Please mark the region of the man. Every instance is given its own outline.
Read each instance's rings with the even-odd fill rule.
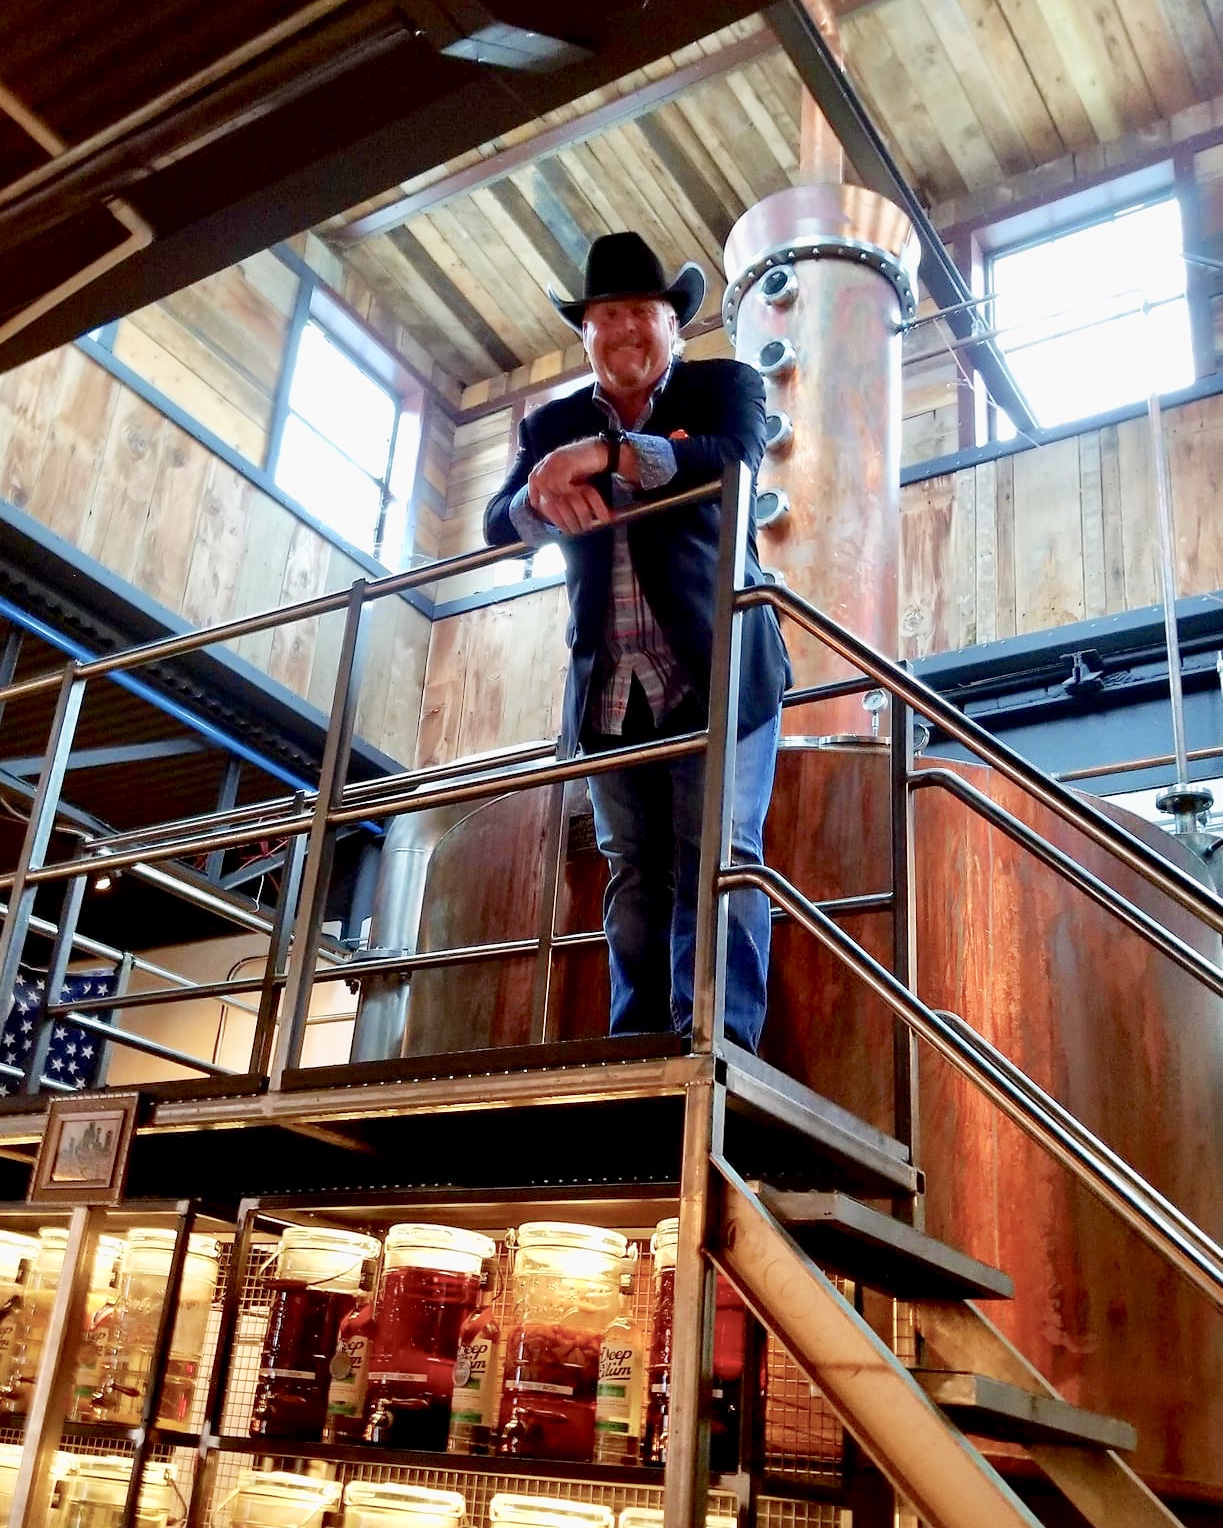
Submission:
[[[684,362],[676,357],[678,333],[699,311],[706,283],[699,267],[689,262],[668,285],[657,257],[637,233],[615,233],[596,239],[588,254],[582,298],[568,302],[549,294],[564,320],[581,334],[596,384],[541,407],[522,422],[517,460],[485,512],[485,536],[493,544],[561,538],[570,606],[570,664],[564,702],[561,752],[595,752],[697,730],[706,724],[720,506],[718,499],[617,525],[618,508],[703,485],[739,459],[755,473],[764,450],[764,387],[753,369],[733,361]],[[703,757],[594,775],[589,780],[597,840],[610,872],[604,907],[611,976],[611,1034],[688,1031],[692,1020],[696,882],[699,860]],[[757,862],[773,776],[782,694],[790,674],[775,614],[763,605],[744,612],[733,832],[734,857]],[[765,894],[746,890],[730,897],[726,1026],[728,1037],[754,1052],[763,1026],[770,924]],[[752,525],[747,562],[747,583],[763,582]]]

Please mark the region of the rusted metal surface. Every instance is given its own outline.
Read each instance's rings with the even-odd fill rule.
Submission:
[[[438,950],[491,940],[528,939],[538,936],[550,793],[542,788],[487,802],[448,832],[433,851],[420,925],[419,950]],[[533,955],[419,972],[413,976],[408,1007],[406,1055],[421,1055],[531,1042]],[[607,1033],[610,994],[604,946],[554,951],[554,1010],[560,1039],[596,1037]],[[569,789],[569,811],[578,814],[562,864],[557,923],[558,935],[599,929],[604,860],[586,837],[590,818],[583,808],[584,790],[579,786]]]
[[[1211,1235],[1223,1231],[1223,1005],[1169,961],[943,793],[926,791],[916,801],[918,992],[926,1003],[958,1012]],[[1126,1419],[1138,1428],[1135,1468],[1159,1487],[1223,1497],[1223,1337],[1209,1304],[939,1059],[922,1052],[921,1101],[928,1232],[1012,1274],[1017,1299],[992,1314],[1005,1333],[1070,1402]],[[763,1054],[818,1091],[886,1130],[891,1117],[891,1029],[879,1005],[858,990],[797,929],[777,929]],[[881,890],[887,877],[887,760],[866,749],[783,750],[766,838],[766,858],[812,897]],[[1219,959],[1219,939],[991,770],[955,765],[986,792],[1212,959]],[[1187,869],[1192,865],[1179,843],[1126,813],[1123,824]],[[876,914],[852,925],[872,953],[886,957],[886,923]]]
[[[760,489],[781,489],[789,496],[790,512],[759,531],[760,558],[802,596],[886,653],[896,652],[898,595],[901,299],[894,281],[876,265],[906,270],[911,257],[910,224],[898,208],[858,186],[803,185],[770,196],[739,219],[727,243],[728,313],[739,359],[755,365],[769,343],[788,339],[796,354],[792,369],[766,378],[766,409],[790,416],[794,435],[782,449],[767,451],[759,476]],[[859,696],[823,703],[800,722],[807,732],[865,734],[871,730]],[[846,664],[806,637],[795,636],[791,644],[798,684],[835,682],[851,673]],[[791,266],[798,281],[798,296],[787,305],[767,301],[765,291],[779,264]]]
[[[919,996],[961,1014],[1213,1236],[1223,1230],[1223,1006],[1178,968],[941,791],[922,791],[915,802]],[[1223,1344],[1209,1305],[944,1063],[926,1051],[920,1060],[927,1231],[1015,1278],[1016,1300],[993,1311],[999,1327],[1070,1402],[1126,1419],[1138,1428],[1137,1470],[1159,1487],[1223,1496]],[[762,1057],[885,1132],[893,1128],[891,1015],[795,925],[777,925]],[[812,899],[865,896],[888,890],[888,755],[870,746],[801,747],[792,738],[780,752],[765,858]],[[488,804],[439,846],[421,935],[433,944],[531,936],[538,927],[537,892],[545,836],[546,794],[536,792]],[[417,1052],[522,1042],[529,1038],[531,959],[415,973],[411,1032]],[[955,765],[982,789],[1214,960],[1220,940],[1143,883],[991,770]],[[557,952],[557,1037],[600,1036],[607,1016],[606,955],[598,946]],[[582,847],[578,814],[563,863],[558,932],[597,927],[605,867],[593,845]],[[878,958],[889,957],[890,917],[868,910],[843,924]],[[1124,824],[1184,867],[1191,863],[1179,844],[1128,815]]]

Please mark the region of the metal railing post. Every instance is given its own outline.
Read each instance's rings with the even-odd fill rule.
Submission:
[[[715,1270],[705,1256],[713,1155],[721,1152],[723,1091],[713,1080],[691,1083],[685,1091],[678,1239],[676,1256],[668,1437],[664,1484],[664,1528],[688,1528],[705,1521],[709,1480],[710,1409],[712,1386],[712,1359],[715,1306]]]
[[[551,786],[544,849],[544,882],[540,902],[538,943],[533,984],[533,1004],[530,1040],[538,1043],[552,1040],[555,981],[555,949],[558,900],[562,869],[567,843],[566,786],[561,782]]]
[[[268,946],[249,1063],[250,1072],[262,1076],[267,1072],[272,1058],[281,993],[288,967],[291,934],[299,897],[306,852],[306,839],[298,833],[290,840],[282,870],[281,885]]]
[[[75,662],[64,666],[45,758],[31,808],[29,821],[12,882],[0,945],[0,1013],[7,1014],[12,1005],[14,988],[32,913],[36,889],[27,877],[44,865],[86,686]]]
[[[8,1522],[16,1528],[44,1528],[50,1517],[52,1462],[61,1437],[62,1424],[79,1355],[79,1335],[84,1325],[89,1284],[97,1235],[104,1212],[97,1208],[78,1207],[72,1211],[62,1269],[52,1302],[44,1337],[41,1359],[27,1411],[22,1452]]]
[[[723,476],[713,622],[700,855],[697,890],[692,1042],[695,1053],[708,1053],[724,1034],[728,914],[727,899],[717,886],[720,867],[730,859],[739,697],[739,669],[742,616],[735,597],[744,577],[752,477],[745,464],[736,461]]]
[[[329,814],[340,805],[346,780],[360,687],[364,644],[367,583],[359,579],[349,590],[344,634],[338,663],[334,694],[319,782],[317,801],[309,833],[302,882],[301,905],[294,929],[292,952],[270,1075],[271,1086],[278,1089],[285,1071],[299,1065],[313,985],[314,972],[334,856],[335,830]]]
[[[893,943],[892,970],[910,991],[917,992],[914,802],[910,787],[915,757],[913,711],[904,701],[892,696],[890,708],[891,728],[890,769],[890,827]],[[899,1016],[893,1016],[893,1135],[909,1149],[911,1164],[917,1167],[920,1143],[919,1056],[916,1040],[909,1026]],[[924,1207],[920,1199],[894,1200],[892,1213],[921,1228],[924,1221]]]
[[[62,1000],[62,992],[80,912],[88,882],[86,876],[78,876],[68,883],[64,892],[58,930],[54,942],[45,990],[44,1007],[48,1009]],[[48,1059],[56,1017],[44,1011],[37,1022],[24,1087],[25,1094],[35,1095],[40,1091],[44,1067]]]

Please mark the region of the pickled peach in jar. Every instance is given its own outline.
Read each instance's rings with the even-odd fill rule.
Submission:
[[[519,1227],[515,1237],[510,1316],[505,1346],[498,1447],[500,1454],[588,1462],[593,1458],[595,1408],[601,1343],[604,1332],[619,1310],[619,1267],[628,1247],[626,1237],[612,1230],[570,1223],[530,1222]]]

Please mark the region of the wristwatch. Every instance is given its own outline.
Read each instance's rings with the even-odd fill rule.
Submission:
[[[625,432],[621,429],[609,429],[602,432],[602,438],[607,446],[608,455],[607,472],[613,476],[619,471],[621,448],[625,438]]]

